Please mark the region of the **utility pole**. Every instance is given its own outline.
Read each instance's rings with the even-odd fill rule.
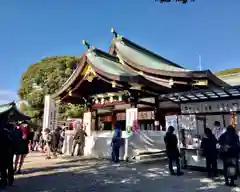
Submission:
[[[198,58],[199,70],[202,71],[202,58],[200,54],[198,54]]]

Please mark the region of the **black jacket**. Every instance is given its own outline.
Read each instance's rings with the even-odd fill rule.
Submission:
[[[56,130],[52,133],[52,139],[51,144],[53,148],[58,148],[60,141],[60,136],[61,138],[60,133],[60,132]]]
[[[167,132],[164,138],[164,143],[165,141],[167,155],[171,158],[172,156],[172,158],[177,157],[179,157],[178,142],[177,136],[175,134],[168,132]]]
[[[0,154],[1,152],[0,159],[0,166],[6,166],[9,161],[9,158],[12,158],[14,153],[14,145],[13,140],[11,136],[11,134],[8,130],[0,128],[1,129],[0,132]]]
[[[203,155],[206,157],[213,158],[217,158],[217,154],[218,154],[216,146],[218,141],[217,140],[215,136],[213,134],[211,137],[207,138],[203,138],[201,144],[201,148],[203,151]]]
[[[227,130],[225,133],[221,135],[219,139],[219,143],[221,147],[221,155],[223,158],[236,157],[236,159],[239,155],[240,149],[240,144],[238,135],[235,133],[229,133]]]

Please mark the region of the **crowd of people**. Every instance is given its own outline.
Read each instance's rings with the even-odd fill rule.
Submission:
[[[236,130],[233,126],[229,125],[226,129],[220,126],[220,122],[216,121],[213,129],[207,128],[204,129],[204,136],[201,140],[200,148],[202,152],[202,156],[206,158],[206,168],[208,173],[208,177],[212,178],[217,176],[219,171],[218,168],[218,159],[221,159],[223,163],[223,170],[225,181],[226,186],[235,186],[235,180],[237,179],[239,172],[239,167],[238,163],[239,159],[240,149],[239,135],[237,134]],[[170,125],[164,139],[166,145],[166,149],[169,162],[169,168],[170,174],[175,175],[181,175],[184,173],[180,171],[180,153],[178,145],[178,140],[176,134],[174,134],[174,127]],[[174,172],[173,167],[173,161],[177,162],[176,163],[177,169],[177,173]]]
[[[46,159],[50,159],[51,156],[56,157],[58,152],[60,155],[63,145],[65,130],[59,127],[56,129],[51,131],[47,128],[42,131],[41,129],[35,131],[32,131],[27,122],[23,122],[19,123],[6,123],[1,125],[0,132],[0,149],[1,153],[0,162],[0,174],[1,178],[0,183],[0,189],[4,188],[8,185],[12,185],[14,181],[14,174],[21,174],[22,169],[24,162],[24,160],[30,151],[41,151],[46,153]]]
[[[54,131],[47,128],[43,130],[39,129],[34,132],[30,130],[27,122],[22,122],[13,124],[7,123],[2,130],[0,128],[0,149],[1,153],[0,162],[0,175],[1,173],[0,189],[13,184],[15,174],[21,174],[22,167],[26,156],[31,151],[41,151],[46,153],[46,159],[50,159],[52,156],[57,158],[57,155],[62,153],[63,144],[65,136],[65,128],[58,127]],[[204,131],[204,137],[202,137],[200,147],[202,154],[206,159],[206,166],[209,177],[216,177],[218,174],[218,164],[217,160],[221,157],[223,164],[225,183],[229,186],[235,186],[235,181],[237,178],[239,171],[238,163],[240,151],[240,144],[238,135],[235,128],[228,126],[227,129],[223,128],[218,121],[215,121],[213,129],[205,128]],[[177,135],[173,133],[175,130],[173,126],[170,126],[164,138],[168,160],[169,160],[169,170],[171,175],[182,175],[180,163],[180,154]],[[80,125],[75,130],[73,137],[73,142],[72,155],[73,157],[77,147],[77,155],[80,156],[84,154],[85,138],[87,135],[82,125]],[[112,161],[118,163],[119,161],[119,155],[120,147],[124,145],[120,125],[116,124],[115,126],[111,144],[112,150]],[[177,167],[177,172],[175,173],[173,166],[174,160]]]
[[[0,170],[1,175],[0,188],[4,188],[8,183],[8,185],[12,185],[14,181],[14,174],[20,174],[26,155],[29,153],[29,128],[27,122],[23,122],[21,123],[13,124],[7,123],[1,127],[0,132],[0,149],[1,153],[0,162]]]
[[[56,158],[57,156],[57,154],[62,154],[62,149],[65,136],[65,128],[57,127],[56,129],[52,130],[51,130],[48,128],[44,129],[43,131],[41,130],[36,131],[33,138],[32,145],[31,147],[33,151],[40,151],[44,153],[46,153],[46,159],[51,159],[52,157]]]

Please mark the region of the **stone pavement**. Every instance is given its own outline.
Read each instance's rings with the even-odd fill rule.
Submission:
[[[233,189],[224,186],[223,178],[219,178],[214,181],[205,178],[203,173],[185,170],[185,175],[180,177],[173,176],[169,176],[166,167],[163,163],[127,163],[120,163],[120,165],[115,165],[108,161],[104,160],[93,160],[74,158],[63,158],[46,160],[42,154],[36,153],[32,153],[27,157],[22,176],[21,174],[16,176],[15,186],[7,188],[5,191],[14,192],[90,192],[151,192],[159,191],[168,192],[177,192],[214,191],[221,192],[240,191],[240,188],[237,187]]]

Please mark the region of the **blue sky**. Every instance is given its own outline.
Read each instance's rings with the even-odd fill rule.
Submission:
[[[109,30],[113,27],[122,35],[139,44],[190,69],[198,69],[198,52],[202,57],[203,68],[208,68],[214,71],[235,67],[240,67],[239,63],[240,59],[240,10],[240,0],[197,0],[193,3],[186,5],[175,3],[163,4],[159,3],[154,0],[124,0],[120,1],[108,0],[36,0],[6,0],[0,2],[0,63],[1,67],[0,76],[0,102],[16,99],[16,93],[19,87],[21,74],[26,70],[29,65],[35,63],[45,56],[60,55],[71,55],[80,56],[85,49],[81,42],[85,39],[94,46],[106,50],[108,49],[112,36]]]

